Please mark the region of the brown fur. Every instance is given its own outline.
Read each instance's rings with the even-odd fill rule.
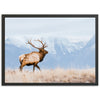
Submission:
[[[40,51],[38,52],[35,51],[28,54],[24,54],[20,56],[19,55],[19,60],[21,64],[20,67],[21,72],[23,68],[25,65],[29,65],[27,66],[32,65],[33,65],[33,70],[34,72],[36,66],[40,71],[40,68],[37,64],[42,61],[43,61],[43,60],[45,56],[45,55],[49,52],[44,49],[45,48],[47,47],[45,42],[43,45],[43,42],[39,40],[36,40],[40,42],[41,42],[42,46],[41,48],[38,48],[34,46],[31,42],[32,41],[28,41],[28,45],[29,44],[35,48],[36,48]]]

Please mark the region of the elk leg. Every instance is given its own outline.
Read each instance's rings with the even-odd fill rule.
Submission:
[[[37,65],[35,66],[41,71],[39,66]]]
[[[33,64],[33,73],[35,70],[35,66]]]
[[[20,69],[21,72],[23,68],[23,67],[21,64]]]
[[[20,69],[21,72],[22,70],[24,66],[25,65],[21,64]]]

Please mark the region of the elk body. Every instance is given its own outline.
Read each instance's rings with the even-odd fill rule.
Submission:
[[[37,52],[35,51],[28,54],[24,54],[20,56],[19,55],[19,59],[21,66],[20,64],[20,68],[21,72],[23,68],[25,65],[29,65],[27,66],[32,65],[33,65],[33,70],[34,72],[36,66],[40,71],[40,67],[38,65],[39,62],[43,61],[43,60],[45,56],[45,55],[49,52],[44,49],[45,48],[47,47],[46,43],[41,42],[43,41],[37,40],[35,41],[39,41],[42,45],[42,47],[40,48],[37,47],[32,44],[31,41],[28,41],[27,45],[28,44],[29,44],[33,47],[39,50],[39,52]]]

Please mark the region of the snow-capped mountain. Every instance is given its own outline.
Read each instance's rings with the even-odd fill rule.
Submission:
[[[50,39],[46,38],[45,41],[47,42],[48,46],[48,48],[46,48],[49,52],[44,59],[44,61],[40,63],[39,62],[39,66],[41,66],[41,68],[52,69],[57,67],[68,68],[86,68],[87,66],[94,67],[95,67],[95,37],[93,37],[93,38],[86,43],[87,42],[71,42],[67,39],[60,39],[62,38],[58,39]],[[15,68],[19,68],[19,58],[18,60],[19,55],[27,53],[30,53],[32,51],[37,51],[37,50],[28,45],[24,44],[23,45],[25,46],[22,46],[18,44],[14,43],[8,38],[7,40],[6,38],[5,51],[5,65],[6,67]],[[40,44],[36,44],[34,41],[35,45],[40,46]],[[29,67],[25,67],[26,69]],[[32,49],[29,49],[30,48]]]
[[[50,38],[46,37],[42,40],[45,40],[48,46],[46,49],[50,52],[49,53],[53,54],[51,53],[56,54],[57,53],[55,49],[56,49],[56,45],[59,45],[60,49],[61,49],[63,54],[65,54],[66,49],[69,53],[76,51],[74,50],[79,50],[85,46],[86,44],[86,42],[71,42],[66,38]],[[25,48],[30,49],[32,50],[33,48],[29,45],[28,45],[25,43],[29,40],[26,40],[22,41],[22,40],[18,38],[19,39],[6,38],[6,44],[11,44],[17,46],[15,47],[23,48],[21,47]],[[40,43],[33,40],[32,39],[32,43],[33,43],[38,47],[42,46],[41,45]]]

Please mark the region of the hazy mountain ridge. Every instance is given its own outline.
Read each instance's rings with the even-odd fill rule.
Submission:
[[[89,40],[87,44],[85,44],[82,42],[75,43],[71,43],[67,40],[56,40],[56,39],[52,42],[54,43],[53,46],[54,52],[52,52],[52,49],[50,53],[50,48],[48,48],[49,53],[45,57],[43,62],[39,63],[39,66],[41,66],[41,68],[52,69],[56,67],[59,67],[60,66],[64,68],[73,67],[78,68],[82,68],[86,66],[95,67],[95,48],[91,48],[95,43],[95,37],[94,37],[90,40]],[[19,67],[20,63],[19,65],[19,55],[29,53],[33,51],[37,51],[36,49],[32,48],[31,50],[27,48],[23,47],[18,47],[12,44],[10,44],[7,42],[5,46],[6,46],[5,55],[5,62],[6,67],[8,67],[12,68],[17,67],[15,68]],[[50,44],[49,42],[48,44]]]
[[[64,50],[65,49],[66,50],[70,53],[76,51],[74,50],[78,50],[84,47],[86,43],[87,42],[71,42],[66,38],[44,38],[44,39],[46,42],[48,46],[46,49],[50,52],[49,53],[57,54],[56,53],[56,49],[55,51],[56,45],[56,44],[59,45],[62,50],[63,53]],[[20,38],[19,40],[17,39],[6,38],[6,44],[10,44],[14,45],[19,48],[23,48],[21,47],[26,48],[32,50],[34,49],[29,45],[26,44],[27,40],[24,40],[24,43]],[[32,44],[33,42],[36,46],[40,47],[41,45],[42,44],[35,42],[37,41],[32,40]],[[63,48],[64,46],[64,49]]]

